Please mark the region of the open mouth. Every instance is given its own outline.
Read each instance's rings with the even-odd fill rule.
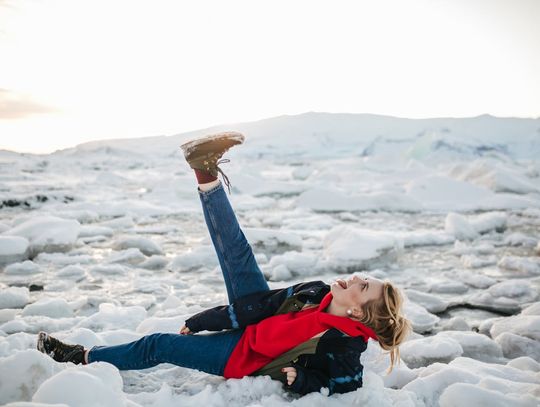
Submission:
[[[336,283],[344,289],[347,289],[347,284],[344,280],[340,279],[336,280]]]

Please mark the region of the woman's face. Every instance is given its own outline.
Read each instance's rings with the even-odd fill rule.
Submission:
[[[383,292],[383,281],[370,277],[353,275],[346,280],[340,279],[331,284],[331,290],[333,297],[333,301],[341,305],[351,309],[357,309],[370,301],[382,298]]]

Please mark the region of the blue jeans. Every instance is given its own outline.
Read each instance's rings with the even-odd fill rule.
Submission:
[[[227,362],[245,329],[234,329],[210,334],[186,335],[167,333],[150,334],[130,343],[113,346],[94,346],[88,353],[88,362],[107,361],[121,370],[150,368],[161,363],[169,363],[222,376]],[[222,271],[230,304],[240,297],[251,293],[270,290],[256,262],[252,250],[243,233],[221,183],[219,185],[206,192],[198,190],[206,222]]]

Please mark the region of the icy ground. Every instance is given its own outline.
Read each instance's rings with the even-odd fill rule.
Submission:
[[[279,383],[264,377],[229,380],[166,364],[143,371],[120,372],[106,362],[87,366],[61,365],[35,350],[36,333],[43,329],[65,340],[89,346],[130,341],[152,332],[177,332],[189,315],[227,301],[216,257],[203,220],[194,177],[177,148],[184,140],[219,128],[179,136],[90,143],[42,157],[0,151],[0,404],[15,406],[67,405],[72,406],[233,406],[256,405],[336,406],[353,405],[380,406],[538,406],[540,391],[540,121],[491,118],[419,121],[360,115],[309,114],[225,127],[246,133],[246,142],[226,155],[232,161],[222,167],[233,183],[231,201],[272,289],[318,278],[329,283],[345,273],[362,273],[395,282],[407,296],[405,311],[416,331],[401,348],[402,361],[389,376],[384,375],[390,360],[372,340],[362,358],[365,369],[363,389],[331,397],[316,392],[302,398],[284,391]]]

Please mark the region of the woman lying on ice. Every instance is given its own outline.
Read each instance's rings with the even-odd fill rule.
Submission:
[[[168,363],[230,378],[241,378],[245,376],[268,375],[284,384],[287,389],[304,394],[328,388],[329,394],[349,392],[362,386],[363,367],[359,360],[370,338],[377,341],[383,349],[390,352],[390,372],[399,357],[399,346],[411,330],[410,322],[401,314],[402,297],[398,289],[390,282],[354,276],[346,280],[338,280],[330,286],[320,281],[305,282],[281,289],[270,290],[241,229],[222,185],[217,176],[220,171],[228,188],[230,183],[218,166],[221,157],[229,148],[244,141],[243,134],[229,132],[205,137],[182,145],[186,160],[194,170],[198,181],[198,191],[208,229],[219,260],[227,291],[229,304],[204,311],[189,318],[178,334],[162,333],[147,335],[133,342],[114,346],[95,346],[87,350],[81,345],[68,345],[43,332],[39,334],[37,348],[57,361],[85,364],[100,361],[109,362],[121,370],[150,368],[161,363]],[[220,332],[193,335],[204,330]]]

